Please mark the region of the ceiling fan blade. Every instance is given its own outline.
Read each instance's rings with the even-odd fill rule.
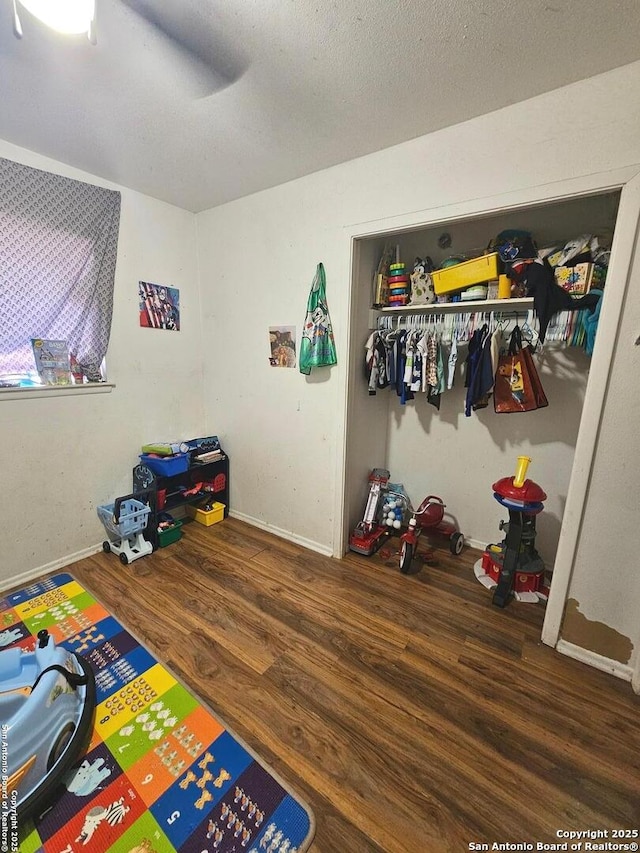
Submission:
[[[226,40],[220,33],[221,21],[215,19],[215,15],[209,4],[205,4],[198,0],[179,0],[173,3],[162,0],[120,0],[123,4],[153,27],[172,43],[173,48],[193,65],[198,74],[204,78],[212,90],[219,90],[235,82],[246,70],[247,64],[239,51],[230,49]]]
[[[16,4],[16,0],[13,0],[13,26],[14,34],[17,38],[21,39],[23,36],[23,31]]]

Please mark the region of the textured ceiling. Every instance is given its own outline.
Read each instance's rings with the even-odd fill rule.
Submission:
[[[640,3],[636,0],[465,0],[159,0],[98,0],[97,45],[92,47],[85,38],[57,36],[22,12],[23,40],[13,36],[10,0],[0,0],[0,138],[192,211],[198,211],[441,128],[640,58]],[[550,123],[571,117],[549,116]],[[141,7],[154,24],[139,16]]]

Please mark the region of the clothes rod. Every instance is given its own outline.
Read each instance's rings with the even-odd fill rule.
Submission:
[[[399,315],[425,314],[460,313],[495,312],[510,313],[526,311],[533,307],[534,301],[532,297],[519,298],[472,301],[463,301],[452,303],[435,303],[427,305],[409,305],[397,307],[372,308],[376,313]]]

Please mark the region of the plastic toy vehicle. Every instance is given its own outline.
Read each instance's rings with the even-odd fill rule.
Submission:
[[[90,665],[63,647],[57,647],[47,631],[38,632],[38,643],[34,652],[26,653],[16,647],[0,651],[0,715],[3,737],[3,757],[6,756],[7,794],[9,806],[15,808],[18,819],[41,814],[54,798],[63,779],[88,744],[92,729],[96,702],[95,681]]]
[[[357,525],[350,537],[349,546],[350,550],[368,556],[376,552],[381,546],[388,533],[387,528],[377,522],[378,511],[390,474],[388,470],[374,467],[369,476],[369,493],[363,519]]]
[[[402,573],[408,574],[417,548],[418,541],[424,529],[430,529],[448,538],[451,552],[455,555],[459,555],[464,545],[464,537],[453,520],[445,520],[445,505],[441,498],[434,495],[429,495],[422,502],[410,519],[407,531],[401,535],[400,568]]]

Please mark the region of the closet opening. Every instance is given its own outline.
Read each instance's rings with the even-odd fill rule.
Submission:
[[[362,518],[368,495],[368,475],[375,467],[389,470],[392,483],[401,483],[416,507],[426,494],[440,495],[456,519],[468,546],[482,550],[488,543],[502,541],[499,523],[508,513],[492,498],[492,483],[513,473],[518,455],[532,457],[528,476],[542,486],[548,497],[537,521],[536,547],[549,571],[554,569],[592,360],[583,346],[574,346],[549,334],[535,362],[548,400],[548,407],[525,413],[496,414],[491,399],[488,406],[465,416],[464,365],[467,349],[460,345],[453,387],[442,394],[439,411],[420,391],[403,406],[394,390],[384,389],[371,396],[365,378],[365,343],[381,317],[394,324],[436,323],[424,318],[440,310],[435,306],[423,311],[405,305],[398,312],[374,310],[374,277],[386,244],[396,246],[398,257],[411,273],[416,258],[430,257],[437,268],[448,256],[473,257],[483,254],[490,242],[508,228],[530,232],[538,249],[562,245],[584,234],[597,236],[600,246],[611,249],[621,197],[621,187],[598,192],[437,221],[370,234],[352,239],[352,287],[344,468],[342,551],[348,550],[349,535]],[[506,323],[510,300],[505,300],[501,320],[509,333],[517,319],[519,325],[531,321],[537,329],[530,300],[518,301],[517,313]],[[491,312],[490,306],[475,302],[443,307],[443,314]],[[604,285],[604,301],[610,287],[626,285],[608,278]]]

